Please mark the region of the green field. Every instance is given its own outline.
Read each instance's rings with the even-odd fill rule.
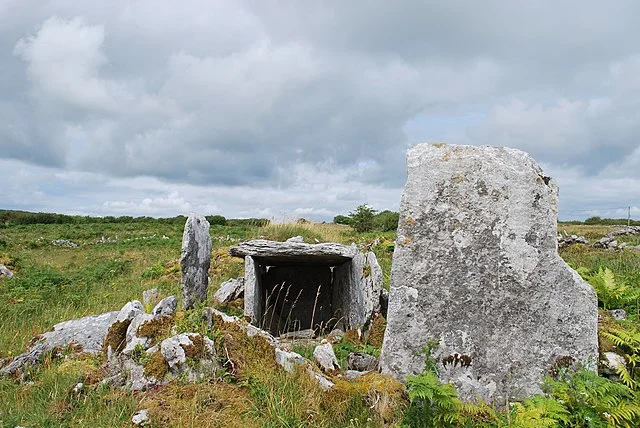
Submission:
[[[601,346],[616,348],[630,360],[625,384],[600,378],[571,381],[556,385],[542,401],[514,405],[510,412],[500,412],[484,407],[465,407],[450,397],[444,385],[425,385],[432,397],[416,396],[417,387],[404,392],[404,387],[378,374],[356,383],[338,382],[336,391],[324,394],[304,376],[286,374],[259,355],[238,376],[190,385],[174,383],[146,393],[131,393],[100,386],[102,357],[89,357],[73,360],[50,358],[19,382],[12,379],[0,380],[0,426],[128,426],[135,410],[149,407],[155,426],[288,426],[398,426],[402,421],[409,426],[420,426],[421,421],[440,421],[438,426],[615,426],[634,426],[640,419],[634,361],[640,362],[640,334],[637,329],[640,293],[640,252],[599,250],[579,244],[560,251],[567,262],[597,286],[601,308],[625,308],[630,320],[620,323],[605,317],[602,329],[615,337],[604,338]],[[147,222],[13,225],[0,228],[0,261],[15,273],[14,280],[0,279],[0,360],[9,359],[25,350],[32,338],[60,321],[119,309],[129,300],[140,299],[143,291],[157,286],[162,296],[179,295],[179,262],[183,223],[151,221]],[[242,275],[242,261],[227,256],[228,247],[242,240],[257,238],[283,240],[299,234],[308,242],[331,241],[368,246],[376,253],[384,273],[385,287],[389,285],[394,233],[357,233],[349,226],[329,224],[293,224],[262,226],[211,226],[212,251],[210,298],[223,280]],[[593,241],[610,231],[609,226],[561,225],[558,230],[585,235]],[[371,345],[344,342],[336,346],[336,353],[345,353]],[[599,396],[579,398],[580,388],[590,383]],[[77,381],[88,384],[81,395],[72,395],[71,389]],[[77,247],[53,245],[56,240],[72,241]],[[564,413],[581,412],[576,419]],[[237,306],[225,310],[238,312]],[[309,349],[297,349],[304,354]]]

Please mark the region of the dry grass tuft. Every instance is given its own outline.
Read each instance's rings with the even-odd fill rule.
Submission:
[[[375,314],[371,323],[367,339],[367,344],[373,346],[377,348],[381,348],[383,341],[387,323],[384,317],[380,314]]]

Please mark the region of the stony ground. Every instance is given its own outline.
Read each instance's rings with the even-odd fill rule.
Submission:
[[[338,388],[328,395],[304,373],[287,373],[277,367],[258,342],[250,341],[230,327],[215,331],[213,340],[225,344],[232,364],[219,376],[193,384],[174,382],[144,393],[135,393],[100,385],[105,376],[102,356],[65,359],[64,355],[74,350],[62,349],[45,360],[41,367],[27,373],[20,382],[10,379],[0,380],[0,426],[129,426],[136,411],[147,408],[155,426],[225,425],[230,426],[378,426],[399,424],[407,401],[402,387],[386,378],[374,374],[356,383],[337,381]],[[179,296],[179,260],[183,224],[133,223],[127,224],[18,226],[0,229],[0,264],[6,265],[15,275],[13,280],[0,279],[0,360],[9,360],[24,351],[32,337],[49,329],[58,322],[89,315],[118,310],[127,302],[141,298],[143,290],[158,287],[160,297]],[[262,237],[279,241],[301,234],[310,242],[320,241],[355,242],[376,252],[388,287],[394,234],[356,234],[350,228],[336,225],[286,225],[265,227],[212,227],[213,254],[210,272],[212,283],[209,293],[209,304],[213,305],[213,293],[223,281],[242,274],[242,260],[228,257],[227,248],[241,240]],[[636,251],[615,251],[583,245],[574,245],[561,249],[561,254],[574,268],[593,271],[606,267],[626,283],[628,293],[640,289],[640,253]],[[339,361],[343,365],[349,352],[362,351],[376,355],[380,347],[351,338],[333,344]],[[611,231],[609,227],[561,225],[558,230],[585,236],[592,243]],[[628,314],[628,324],[635,326],[638,320],[638,303],[627,299],[622,303]],[[316,344],[299,341],[292,344],[293,350],[309,358]],[[240,302],[219,309],[231,314],[241,315]],[[176,319],[190,324],[192,313],[177,311]]]

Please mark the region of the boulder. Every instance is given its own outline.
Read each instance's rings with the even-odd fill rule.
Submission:
[[[160,301],[154,308],[152,311],[152,315],[156,317],[159,316],[171,316],[174,314],[177,307],[177,298],[174,296],[168,296]]]
[[[144,307],[149,307],[154,306],[157,302],[159,298],[159,293],[157,288],[153,288],[148,290],[143,291],[143,302]]]
[[[283,367],[285,371],[290,372],[294,372],[296,366],[305,364],[308,362],[302,356],[294,352],[290,352],[283,350],[279,348],[275,348],[275,360],[277,364]]]
[[[218,304],[222,305],[230,302],[239,298],[243,295],[244,291],[244,278],[233,278],[235,279],[230,279],[221,284],[219,288],[214,295],[214,299]]]
[[[374,356],[364,353],[356,352],[354,353],[350,353],[347,358],[347,366],[349,370],[353,370],[362,372],[367,371],[377,370],[378,366],[378,359]]]
[[[116,320],[121,322],[124,321],[130,321],[138,315],[145,313],[144,308],[141,302],[135,300],[127,303],[123,307],[118,313]]]
[[[408,178],[401,201],[399,227],[393,258],[387,324],[381,356],[381,371],[403,380],[409,375],[423,372],[425,365],[423,347],[429,346],[431,356],[437,363],[440,379],[455,385],[462,400],[480,399],[500,405],[542,392],[544,377],[559,362],[574,361],[594,370],[598,359],[597,320],[597,301],[593,289],[557,255],[556,223],[558,187],[531,157],[522,151],[506,148],[421,144],[408,151]]]
[[[192,214],[187,219],[184,229],[180,264],[182,273],[181,281],[182,291],[182,301],[184,309],[191,309],[197,301],[205,301],[207,296],[208,282],[208,272],[210,265],[212,243],[209,231],[210,226],[207,220],[203,216]]]

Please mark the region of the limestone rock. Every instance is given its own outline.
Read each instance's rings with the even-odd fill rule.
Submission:
[[[344,377],[348,380],[352,381],[358,378],[367,373],[369,373],[367,371],[347,370],[346,369]]]
[[[122,322],[122,321],[131,320],[137,316],[137,315],[144,314],[144,308],[141,302],[135,300],[125,304],[118,314],[116,320]]]
[[[152,315],[156,317],[161,316],[171,316],[174,314],[177,307],[177,298],[174,296],[168,296],[160,301],[154,308],[152,311]]]
[[[354,353],[350,353],[347,359],[347,366],[349,370],[354,370],[362,372],[367,371],[376,370],[378,366],[378,359],[374,356],[364,353],[356,352]]]
[[[187,220],[184,228],[181,257],[180,261],[182,273],[181,282],[183,307],[186,309],[191,309],[197,301],[205,301],[207,296],[208,282],[208,272],[210,264],[212,243],[209,231],[210,226],[208,222],[203,216],[191,214]]]
[[[150,425],[151,421],[148,415],[148,411],[146,408],[135,413],[133,417],[132,418],[132,423],[137,426],[145,426]]]
[[[147,290],[143,291],[143,302],[144,307],[148,307],[153,306],[158,302],[159,296],[158,288],[154,288]]]
[[[345,262],[355,257],[358,252],[357,247],[353,246],[348,246],[336,243],[329,243],[309,244],[297,242],[280,242],[265,240],[253,240],[241,243],[229,249],[229,254],[238,257],[268,257],[272,260],[290,261],[294,260],[299,262],[308,261],[316,262],[323,261],[328,264],[333,265],[337,265]]]
[[[13,278],[13,274],[7,267],[1,264],[0,265],[0,278],[7,277],[5,278],[11,279]]]
[[[300,355],[294,352],[290,352],[283,350],[279,348],[275,348],[275,360],[277,364],[283,367],[285,371],[290,372],[294,372],[296,366],[306,364],[307,361]]]
[[[558,256],[556,226],[558,189],[554,180],[548,177],[528,154],[515,149],[422,144],[410,149],[408,155],[408,178],[401,201],[398,233],[393,259],[387,325],[381,358],[382,371],[401,379],[424,370],[424,357],[419,351],[430,341],[436,342],[431,355],[437,362],[441,380],[456,385],[461,399],[472,400],[478,397],[498,404],[540,393],[544,377],[559,359],[572,359],[593,370],[597,361],[597,300],[592,288]]]
[[[63,348],[69,345],[77,345],[83,352],[95,354],[101,352],[103,343],[109,327],[117,318],[119,311],[115,311],[67,321],[54,325],[53,330],[42,334],[39,341],[24,353],[18,356],[9,364],[0,370],[0,375],[12,375],[18,373],[23,367],[38,364],[45,353],[58,347]]]
[[[608,310],[609,313],[612,317],[613,318],[617,320],[626,320],[627,318],[627,314],[625,310],[623,309],[614,309],[612,310]]]
[[[332,347],[331,343],[326,343],[317,346],[314,350],[313,355],[316,360],[320,366],[323,370],[328,371],[339,370],[340,367]]]
[[[226,281],[221,284],[219,288],[214,295],[214,300],[220,305],[228,303],[234,300],[239,298],[243,295],[244,291],[244,278],[236,278]]]
[[[626,365],[626,361],[624,357],[613,352],[606,352],[602,355],[606,358],[601,361],[603,370],[603,374],[610,375],[617,375],[618,370]]]
[[[296,236],[287,239],[286,242],[293,242],[300,243],[304,243],[304,237],[300,236]]]

